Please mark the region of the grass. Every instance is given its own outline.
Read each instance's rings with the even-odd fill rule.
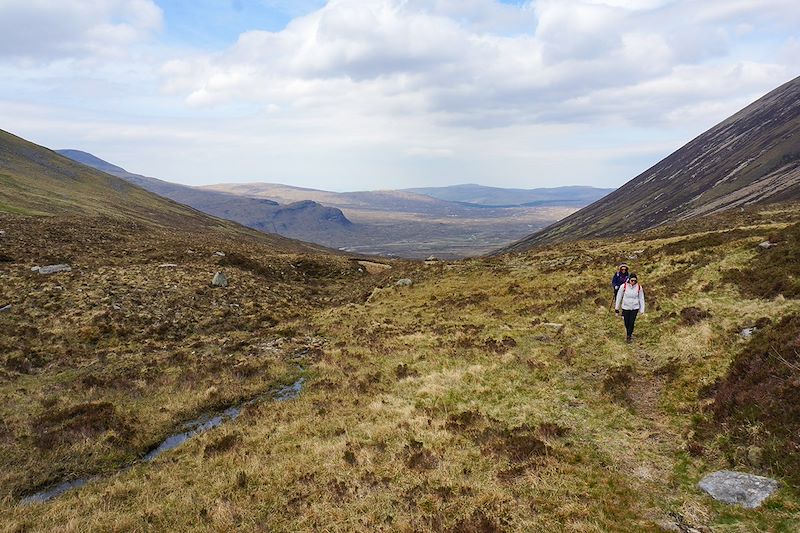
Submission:
[[[71,246],[46,251],[73,257],[78,269],[71,277],[39,279],[28,275],[20,258],[46,252],[29,243],[7,251],[18,263],[1,263],[5,299],[24,292],[33,295],[22,316],[1,317],[38,332],[26,355],[46,347],[52,352],[26,374],[7,367],[0,389],[3,418],[13,437],[2,442],[6,492],[0,505],[8,531],[53,530],[475,531],[650,531],[681,525],[731,531],[793,531],[799,527],[800,497],[791,475],[746,463],[742,452],[751,442],[722,438],[717,426],[700,427],[712,419],[713,385],[748,348],[737,332],[765,317],[780,325],[782,317],[800,312],[798,300],[755,298],[725,280],[725,271],[751,268],[759,240],[795,215],[792,205],[749,223],[749,229],[698,247],[700,234],[632,236],[629,240],[595,241],[494,258],[425,265],[398,262],[369,275],[348,259],[285,255],[231,242],[209,241],[186,246],[160,234],[123,236],[123,242],[100,244],[92,262]],[[192,415],[291,379],[296,351],[311,344],[307,384],[298,400],[249,406],[236,422],[195,438],[151,464],[116,473],[44,505],[18,506],[15,499],[37,483],[88,465],[110,470]],[[778,476],[783,488],[759,510],[747,511],[715,503],[695,487],[702,475],[725,467]],[[639,274],[652,310],[637,321],[636,344],[625,345],[623,323],[610,310],[610,276],[620,259],[626,259]],[[84,436],[52,449],[44,465],[34,442],[51,431],[61,440]],[[229,291],[212,290],[206,285],[221,263],[233,274]],[[117,301],[130,316],[119,323],[100,312]],[[181,270],[152,268],[154,264],[176,258]],[[3,340],[12,348],[33,336],[21,333]],[[47,225],[27,234],[43,238],[56,227]],[[692,307],[705,312],[683,321],[681,312]],[[411,287],[397,287],[392,282],[406,276],[415,281]],[[98,416],[84,420],[79,414],[95,409]],[[224,244],[227,259],[212,256]],[[147,275],[145,284],[123,281]]]

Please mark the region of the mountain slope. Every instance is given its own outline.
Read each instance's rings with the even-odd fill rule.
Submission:
[[[230,221],[217,218],[153,193],[117,177],[82,164],[0,129],[0,214],[50,216],[79,226],[90,218],[112,220],[116,223],[131,222],[155,225],[192,233],[211,232],[260,242],[284,251],[313,252],[329,251],[317,246],[255,231]],[[104,162],[108,169],[114,166]]]
[[[800,198],[800,76],[776,89],[706,132],[606,197],[537,233],[519,241],[502,251],[518,251],[542,244],[593,237],[614,236],[746,205],[768,203]]]
[[[212,215],[231,220],[252,228],[267,232],[313,242],[324,243],[327,237],[338,232],[345,231],[352,225],[339,209],[323,206],[315,202],[304,201],[282,206],[276,202],[266,199],[252,198],[221,192],[206,190],[173,183],[154,178],[131,173],[122,168],[107,162],[91,154],[77,150],[57,150],[58,153],[89,166],[109,173],[145,189]]]
[[[571,186],[548,188],[522,189],[492,187],[474,184],[462,184],[453,186],[439,187],[429,187],[405,189],[410,192],[427,195],[442,200],[488,206],[542,206],[546,205],[563,206],[583,206],[600,199],[615,189],[604,189],[586,186]]]

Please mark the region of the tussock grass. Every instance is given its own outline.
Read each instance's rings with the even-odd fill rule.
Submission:
[[[319,339],[320,345],[307,360],[308,384],[298,400],[248,407],[235,423],[198,437],[154,462],[98,481],[46,504],[20,508],[10,496],[1,505],[9,529],[72,530],[457,531],[652,531],[681,524],[730,531],[796,531],[800,497],[790,478],[778,471],[745,463],[741,452],[747,443],[699,434],[697,428],[712,417],[710,392],[747,345],[738,331],[766,317],[776,325],[784,315],[800,312],[798,300],[752,298],[724,279],[723,271],[748,265],[758,233],[795,216],[790,208],[761,217],[748,212],[748,230],[715,237],[711,254],[691,232],[579,243],[516,255],[433,265],[398,265],[371,275],[343,266],[340,274],[301,288],[302,275],[287,282],[267,280],[285,299],[264,306],[278,323],[251,331],[228,315],[200,340],[195,332],[173,342],[171,325],[157,342],[146,344],[133,332],[140,354],[159,361],[158,374],[127,379],[145,381],[136,401],[131,390],[90,384],[85,368],[58,363],[59,372],[9,373],[2,394],[20,402],[12,417],[16,428],[41,415],[49,388],[59,382],[69,396],[54,413],[90,402],[107,401],[118,411],[151,424],[150,434],[184,414],[216,402],[206,391],[254,390],[290,376],[295,348],[289,343],[269,357],[268,368],[235,372],[279,329]],[[734,468],[779,476],[784,486],[761,510],[747,511],[718,504],[696,489],[696,482],[710,470]],[[625,345],[622,321],[611,311],[610,277],[620,259],[628,260],[638,272],[652,310],[637,321],[636,343]],[[144,369],[132,363],[132,354],[113,353],[91,370],[93,378],[108,384],[124,368]],[[265,276],[245,267],[246,287],[235,295],[242,308],[267,295]],[[679,313],[694,307],[708,314],[697,320],[683,321]],[[80,455],[79,450],[62,448],[52,456],[64,461]],[[412,277],[412,287],[395,287],[393,280]],[[27,453],[8,463],[18,470],[24,463]],[[173,395],[166,414],[157,406]],[[290,307],[313,298],[300,312]],[[689,238],[686,246],[663,247]],[[276,264],[241,252],[261,264]],[[90,317],[82,310],[72,320]]]

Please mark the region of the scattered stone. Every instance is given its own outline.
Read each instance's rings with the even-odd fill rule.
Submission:
[[[740,332],[740,336],[744,338],[750,338],[755,332],[758,328],[754,326],[750,326],[752,327],[747,327],[741,330]]]
[[[11,311],[12,309],[12,304],[8,304],[1,307],[0,308],[0,313],[6,313]]]
[[[0,230],[0,236],[5,236],[6,232],[5,230]]]
[[[225,253],[220,251],[216,251],[213,255],[220,257],[225,257],[226,254]]]
[[[164,263],[159,265],[159,268],[174,268],[178,266],[177,264],[173,263]]]
[[[396,286],[400,286],[404,287],[411,286],[413,283],[412,279],[405,278],[398,280],[395,284]]]
[[[541,324],[544,327],[546,327],[554,330],[558,332],[562,331],[564,327],[564,324],[558,323],[546,322]]]
[[[39,266],[35,266],[31,267],[31,272],[39,272],[40,268]]]
[[[123,308],[118,304],[114,303],[113,305],[112,303],[112,308],[117,311],[119,311]]]
[[[768,249],[772,247],[777,246],[777,244],[769,241],[763,241],[765,242],[761,242],[758,246],[763,249]]]
[[[373,290],[366,300],[368,304],[369,303],[375,301],[380,295],[383,291],[381,288],[377,287],[373,289]]]
[[[698,487],[709,494],[716,500],[731,504],[737,504],[749,509],[759,508],[763,501],[778,489],[778,482],[770,478],[732,471],[717,471],[706,476],[698,483]]]
[[[221,272],[216,272],[212,280],[212,285],[216,287],[228,287],[228,280],[226,276]]]
[[[57,264],[55,265],[49,265],[38,268],[38,273],[42,275],[46,275],[58,273],[63,272],[71,272],[72,268],[69,264]]]

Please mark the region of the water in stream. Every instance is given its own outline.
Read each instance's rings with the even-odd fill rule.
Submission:
[[[184,431],[171,435],[133,464],[120,469],[120,471],[125,471],[140,463],[150,462],[162,454],[179,446],[189,439],[237,418],[244,407],[268,400],[283,401],[294,399],[299,396],[305,379],[301,377],[292,384],[271,393],[262,394],[239,405],[230,407],[221,412],[214,415],[204,416],[183,425]],[[72,489],[81,487],[91,481],[100,478],[100,476],[91,476],[75,480],[66,481],[21,499],[20,504],[42,503],[59,496]]]

